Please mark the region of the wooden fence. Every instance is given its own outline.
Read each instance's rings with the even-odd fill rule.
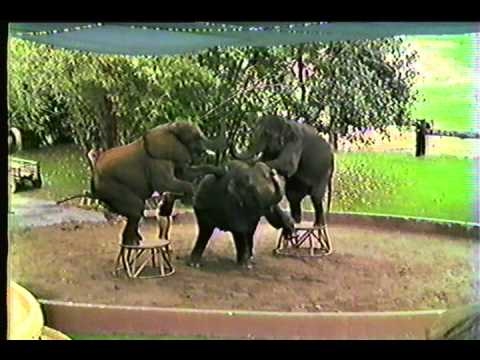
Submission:
[[[426,136],[440,136],[457,137],[463,139],[480,139],[480,133],[468,132],[446,131],[433,129],[430,123],[425,120],[420,120],[416,122],[416,149],[415,153],[416,157],[426,156]]]

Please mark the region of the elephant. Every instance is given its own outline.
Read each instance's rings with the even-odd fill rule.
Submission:
[[[284,182],[274,169],[261,162],[250,164],[234,160],[225,165],[225,174],[221,176],[210,174],[205,176],[201,181],[194,197],[194,212],[197,220],[198,232],[196,241],[188,262],[190,266],[199,267],[201,258],[207,244],[215,228],[232,233],[236,250],[236,260],[239,265],[251,268],[253,261],[253,239],[255,231],[261,217],[265,216],[268,222],[274,227],[292,233],[294,227],[294,223],[290,216],[280,208],[278,204],[284,196]]]
[[[324,227],[326,223],[326,214],[323,207],[323,200],[328,189],[327,213],[330,209],[332,186],[332,180],[334,172],[334,154],[331,145],[321,137],[314,128],[307,124],[303,124],[277,116],[269,115],[260,119],[255,129],[251,144],[245,153],[241,154],[236,151],[235,147],[231,144],[230,149],[234,158],[242,160],[259,160],[264,162],[286,178],[286,196],[290,206],[291,214],[296,223],[300,223],[302,217],[301,202],[307,194],[311,197],[315,212],[314,226]]]
[[[19,129],[15,127],[11,127],[8,132],[8,153],[9,155],[21,150],[22,148],[22,138],[21,133]]]
[[[176,122],[157,126],[146,133],[141,137],[128,144],[101,151],[94,150],[89,152],[88,157],[92,172],[90,185],[92,197],[97,198],[108,206],[111,211],[127,218],[127,222],[122,234],[122,243],[126,245],[138,245],[142,239],[138,231],[139,222],[143,214],[146,200],[156,191],[160,193],[165,192],[179,193],[183,194],[183,200],[192,201],[194,190],[192,183],[194,179],[209,173],[216,173],[220,171],[219,167],[208,165],[196,165],[202,153],[222,151],[227,147],[223,130],[215,139],[208,139],[196,125],[186,122]]]

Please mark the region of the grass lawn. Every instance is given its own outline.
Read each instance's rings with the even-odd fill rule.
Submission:
[[[443,130],[454,131],[479,131],[479,128],[475,129],[475,110],[476,106],[474,98],[474,88],[473,84],[440,85],[428,85],[418,86],[419,91],[426,101],[422,102],[418,102],[415,107],[413,113],[414,118],[421,119],[433,120],[434,124],[434,128]]]
[[[332,206],[334,211],[342,211],[365,212],[426,217],[475,222],[474,209],[474,175],[475,160],[462,158],[439,156],[418,159],[410,155],[402,154],[367,153],[348,153],[337,155],[337,172]],[[79,193],[88,188],[89,178],[89,169],[82,153],[73,146],[61,146],[34,151],[17,153],[17,156],[40,161],[44,185],[42,189],[28,192],[33,197],[57,200]],[[311,208],[309,201],[304,201],[304,207]]]
[[[347,211],[391,214],[438,218],[471,222],[475,221],[474,210],[475,203],[474,168],[475,164],[473,159],[465,159],[453,157],[428,157],[421,159],[402,154],[362,153],[338,154],[337,159],[338,174],[333,209],[337,211]]]
[[[475,37],[471,35],[457,35],[455,36],[420,36],[406,38],[411,46],[418,51],[419,55],[417,66],[420,76],[418,80],[417,87],[424,101],[419,101],[413,109],[413,117],[434,120],[436,128],[447,130],[468,131],[480,131],[475,123],[475,109],[477,105],[475,98],[475,86],[479,76],[475,71],[475,62],[479,55]]]

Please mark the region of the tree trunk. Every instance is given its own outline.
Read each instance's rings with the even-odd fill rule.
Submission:
[[[306,92],[306,88],[304,82],[304,76],[303,51],[303,47],[304,46],[300,45],[297,52],[297,58],[298,74],[298,78],[300,85],[301,92],[300,107],[300,115],[306,118],[305,109]]]
[[[335,152],[338,150],[338,135],[336,131],[330,130],[329,133],[329,141],[331,145],[332,145]]]
[[[114,113],[113,103],[106,94],[104,97],[105,111],[102,118],[103,122],[103,135],[104,133],[103,139],[106,150],[107,149],[114,147],[118,145],[118,120]]]

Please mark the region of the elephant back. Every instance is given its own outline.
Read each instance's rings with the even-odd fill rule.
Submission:
[[[222,194],[225,187],[220,183],[224,183],[224,178],[218,179],[214,174],[208,174],[201,180],[196,190],[194,197],[194,207],[197,209],[203,209],[207,207],[212,203],[215,198],[214,194],[221,190]]]

